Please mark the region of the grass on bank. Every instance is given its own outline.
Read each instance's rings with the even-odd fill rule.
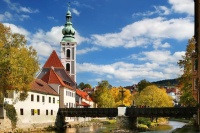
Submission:
[[[173,118],[168,119],[172,121],[177,121],[187,123],[186,125],[181,128],[175,129],[177,130],[172,131],[172,133],[195,133],[199,132],[197,128],[197,127],[194,126],[194,119],[189,119],[179,118],[181,119]]]

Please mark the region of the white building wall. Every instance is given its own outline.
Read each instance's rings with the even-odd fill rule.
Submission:
[[[76,92],[75,91],[65,88],[64,91],[64,105],[68,108],[75,108],[76,106],[76,100],[75,102]]]
[[[85,99],[82,99],[82,101],[90,105],[89,109],[90,108],[94,108],[94,102],[93,101],[89,101]]]
[[[14,106],[17,112],[18,120],[17,127],[21,127],[23,128],[27,126],[28,127],[31,125],[42,123],[55,123],[56,118],[58,109],[59,107],[59,96],[49,95],[32,92],[28,92],[29,95],[25,101],[19,101],[14,104]],[[33,95],[33,101],[31,101],[31,95]],[[43,96],[45,100],[43,103],[42,98]],[[15,99],[17,95],[15,94],[14,100]],[[34,114],[32,113],[34,110]],[[48,115],[47,113],[48,111]]]
[[[66,108],[75,108],[76,106],[75,95],[76,97],[76,92],[67,88],[65,88],[64,91],[64,104]],[[76,121],[76,118],[74,117],[65,117],[65,121],[67,122]]]

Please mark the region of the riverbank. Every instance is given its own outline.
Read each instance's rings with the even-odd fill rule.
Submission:
[[[198,129],[193,126],[195,125],[191,124],[187,124],[181,128],[178,128],[171,132],[174,133],[198,133]]]
[[[171,132],[173,133],[197,133],[198,131],[198,129],[194,126],[194,122],[193,119],[176,119],[172,118],[169,120],[181,122],[187,123],[182,127],[180,128],[176,128],[176,129]]]

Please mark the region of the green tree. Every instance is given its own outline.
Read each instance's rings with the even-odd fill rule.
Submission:
[[[111,89],[112,88],[112,84],[111,86],[107,80],[103,80],[100,82],[98,82],[98,87],[102,88]]]
[[[25,38],[23,35],[16,33],[12,33],[10,28],[7,27],[0,23],[0,75],[0,91],[3,95],[4,96],[7,90],[16,90],[14,91],[19,92],[23,95],[20,95],[19,100],[25,100],[25,99],[30,88],[30,84],[34,79],[36,73],[39,69],[39,63],[37,53],[32,47],[27,47]]]
[[[91,85],[87,83],[87,84],[84,85],[84,88],[92,88],[92,86]]]
[[[145,79],[144,79],[139,82],[138,83],[138,91],[140,92],[145,88],[150,85],[152,85],[150,82]]]
[[[154,85],[149,85],[151,86],[148,86],[141,91],[141,92],[136,94],[135,97],[135,102],[137,106],[142,105],[140,106],[156,107],[172,107],[173,105],[173,101],[172,97],[171,97],[167,94],[165,89],[161,89]]]
[[[106,94],[104,93],[109,93],[108,90],[109,90],[111,86],[107,80],[103,80],[100,82],[98,82],[98,87],[97,85],[96,90],[92,95],[92,97],[95,103],[97,103],[98,107],[102,107],[103,104],[101,104],[105,102],[101,100],[103,100],[106,99],[101,96]]]
[[[79,82],[78,89],[79,87],[82,91],[84,89],[84,85],[85,85],[82,81],[80,84]]]
[[[186,48],[186,51],[184,56],[182,56],[183,59],[178,61],[178,63],[179,67],[183,70],[183,74],[180,76],[179,81],[181,94],[182,94],[180,98],[180,102],[185,105],[188,106],[195,106],[196,104],[196,102],[192,94],[192,75],[193,77],[192,72],[192,56],[193,52],[195,49],[195,39],[193,38],[188,40],[188,44]]]
[[[86,88],[91,88],[93,87],[89,84],[88,83],[86,84],[82,82],[78,85],[78,89],[79,88],[82,90]]]
[[[97,104],[99,108],[111,108],[116,107],[114,99],[110,92],[110,90],[106,89],[108,90],[106,90],[102,93],[101,94],[98,99],[99,99],[99,100]]]

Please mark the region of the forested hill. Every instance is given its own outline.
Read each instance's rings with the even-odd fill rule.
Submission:
[[[154,84],[161,86],[174,86],[178,84],[178,79],[166,79],[168,80],[163,80],[152,82]]]

